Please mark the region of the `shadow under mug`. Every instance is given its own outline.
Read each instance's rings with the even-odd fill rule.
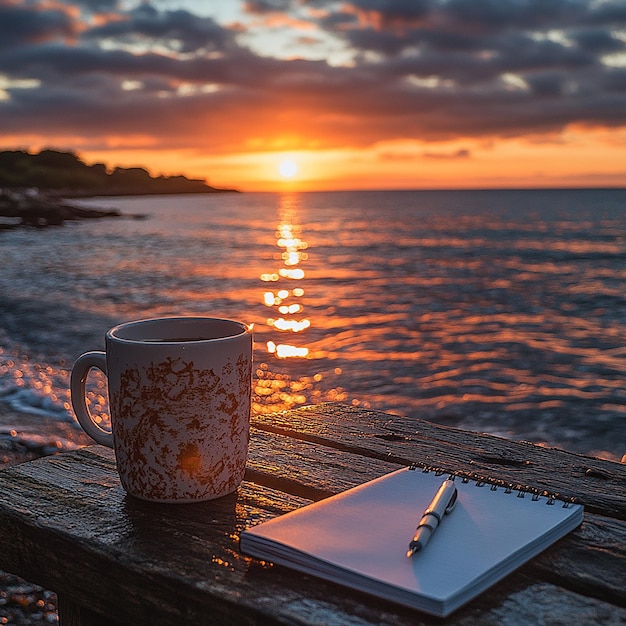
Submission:
[[[124,323],[109,330],[105,336],[106,351],[87,352],[79,357],[73,366],[70,386],[73,409],[81,426],[96,442],[114,449],[121,483],[129,494],[146,500],[164,502],[193,502],[213,499],[233,492],[243,480],[248,448],[251,398],[252,354],[252,328],[238,321],[205,317],[173,317],[150,319]],[[111,422],[111,433],[102,429],[89,412],[85,398],[87,376],[92,368],[98,368],[107,376]]]

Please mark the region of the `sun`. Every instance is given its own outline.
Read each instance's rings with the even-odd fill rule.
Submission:
[[[279,172],[282,177],[286,179],[290,179],[294,178],[298,171],[298,166],[296,162],[292,159],[286,158],[281,161],[279,165]]]

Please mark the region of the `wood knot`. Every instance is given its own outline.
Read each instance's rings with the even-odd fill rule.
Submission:
[[[411,437],[403,435],[400,435],[393,433],[389,434],[373,435],[377,438],[382,439],[386,441],[410,441]]]
[[[595,468],[587,468],[585,471],[585,475],[590,477],[599,478],[605,480],[611,479],[614,476],[609,472]]]
[[[486,454],[483,454],[476,457],[476,460],[487,463],[504,466],[517,467],[522,467],[530,465],[532,463],[526,459],[503,456],[490,455]]]

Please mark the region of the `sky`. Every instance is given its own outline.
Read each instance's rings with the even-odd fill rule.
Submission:
[[[146,167],[152,174],[183,175],[206,179],[210,185],[250,190],[270,190],[555,187],[626,186],[626,0],[0,0],[0,148],[75,150],[87,163]]]

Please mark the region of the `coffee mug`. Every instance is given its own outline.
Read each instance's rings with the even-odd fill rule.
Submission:
[[[201,317],[171,317],[128,322],[110,329],[105,336],[106,352],[88,352],[80,356],[73,366],[70,385],[72,405],[80,426],[97,442],[114,449],[121,483],[129,494],[145,500],[164,502],[193,502],[214,499],[233,492],[243,479],[248,447],[251,398],[252,350],[252,328],[238,321]],[[112,432],[102,429],[91,416],[85,400],[86,380],[91,368],[98,368],[107,375]]]

